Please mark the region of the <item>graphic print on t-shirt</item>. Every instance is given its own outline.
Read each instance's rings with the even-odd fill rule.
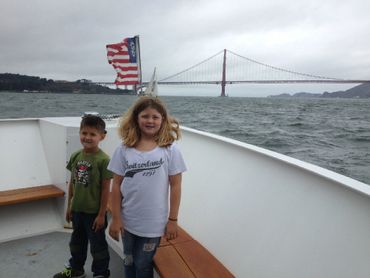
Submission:
[[[88,186],[89,182],[89,173],[92,167],[91,163],[87,161],[78,161],[76,165],[75,178],[75,183],[77,183],[85,186],[86,187]]]
[[[161,166],[164,162],[162,158],[159,159],[161,160],[154,161],[148,160],[145,162],[141,163],[135,162],[130,164],[127,160],[126,162],[127,168],[127,170],[124,176],[125,177],[134,177],[134,175],[140,172],[145,172],[141,175],[146,176],[150,176],[154,175],[157,168],[161,167]]]

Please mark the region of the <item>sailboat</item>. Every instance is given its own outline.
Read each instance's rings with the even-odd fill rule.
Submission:
[[[144,92],[143,91],[143,95],[152,96],[158,96],[158,87],[156,77],[156,69],[155,67],[151,78],[151,79],[146,88]]]

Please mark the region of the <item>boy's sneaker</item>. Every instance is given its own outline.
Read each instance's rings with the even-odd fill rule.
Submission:
[[[86,277],[84,271],[75,270],[71,268],[66,268],[61,272],[59,273],[54,275],[53,278],[82,278]]]
[[[95,274],[94,273],[93,278],[109,278],[110,276],[110,272],[108,269],[104,275],[102,274]]]

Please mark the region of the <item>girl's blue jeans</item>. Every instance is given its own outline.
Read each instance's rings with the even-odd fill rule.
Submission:
[[[122,238],[124,250],[124,270],[125,278],[153,278],[153,258],[160,241],[160,237],[153,238],[141,237],[133,234],[125,230]]]
[[[97,215],[98,214],[92,214],[77,212],[72,212],[72,217],[73,231],[71,236],[70,245],[71,256],[69,263],[71,268],[77,270],[84,270],[84,266],[87,256],[88,241],[90,244],[90,251],[93,258],[91,269],[94,275],[101,275],[105,277],[109,277],[109,262],[110,258],[108,248],[108,246],[105,235],[105,230],[107,226],[107,218],[105,218],[105,227],[96,232],[92,229],[93,223]]]

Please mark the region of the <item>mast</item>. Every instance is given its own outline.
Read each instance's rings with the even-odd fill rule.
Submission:
[[[223,64],[222,76],[221,87],[221,97],[225,97],[225,93],[226,77],[226,49],[224,49]]]
[[[139,35],[136,35],[135,38],[136,51],[137,55],[138,63],[139,83],[139,87],[142,88],[142,76],[141,59],[140,48]],[[137,85],[135,85],[134,88],[136,94],[138,93],[137,90]]]

